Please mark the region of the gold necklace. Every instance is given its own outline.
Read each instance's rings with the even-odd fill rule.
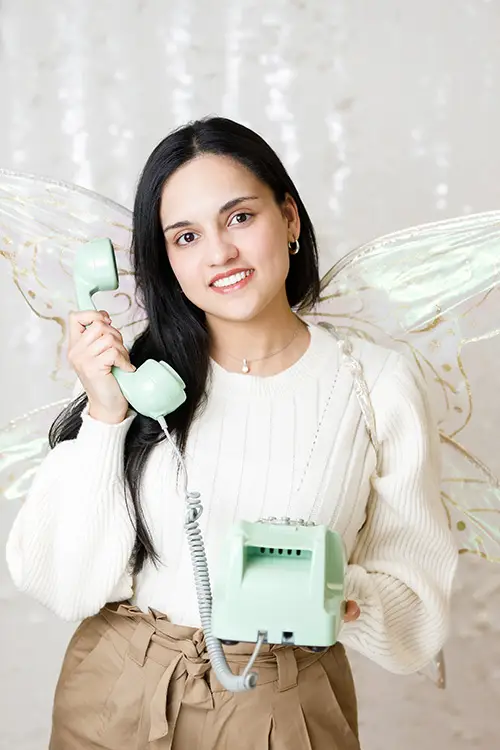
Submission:
[[[268,359],[273,357],[277,355],[285,350],[290,346],[297,336],[302,326],[299,325],[291,338],[286,345],[273,352],[269,354],[259,358],[255,358],[251,360],[253,364],[254,363]],[[236,357],[230,354],[227,354],[230,358],[236,361],[242,361],[241,373],[248,374],[250,371],[250,363],[248,358]]]

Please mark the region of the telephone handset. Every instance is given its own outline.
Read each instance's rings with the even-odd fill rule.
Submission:
[[[171,366],[162,361],[158,362],[150,359],[144,362],[134,373],[128,373],[114,366],[112,371],[124,396],[134,410],[143,415],[155,419],[166,416],[177,409],[186,399],[184,382]],[[78,306],[80,310],[97,309],[92,298],[96,292],[116,290],[119,285],[115,254],[111,241],[107,239],[98,239],[80,247],[76,253],[74,277]]]

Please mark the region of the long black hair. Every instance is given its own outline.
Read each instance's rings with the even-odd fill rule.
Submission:
[[[228,156],[244,166],[271,189],[277,203],[281,206],[288,193],[296,203],[300,219],[300,252],[292,257],[286,283],[287,298],[291,308],[314,305],[319,295],[318,253],[313,226],[296,188],[278,156],[262,138],[247,127],[225,118],[211,117],[193,122],[171,133],[152,152],[139,179],[133,213],[132,257],[138,296],[147,314],[148,326],[136,340],[130,352],[130,360],[137,368],[148,358],[167,361],[180,374],[186,385],[187,401],[177,410],[168,416],[168,424],[182,452],[185,447],[191,423],[206,399],[209,364],[209,336],[204,313],[183,295],[169,262],[160,219],[160,207],[163,185],[175,171],[201,153]],[[140,497],[141,478],[150,452],[165,436],[155,420],[139,415],[133,421],[126,438],[124,456],[126,495],[132,502],[135,519],[136,541],[133,559],[134,571],[138,573],[146,560],[159,561],[142,511]],[[87,402],[85,394],[72,403],[59,415],[50,429],[49,441],[51,448],[63,441],[76,438],[81,425],[81,413]]]

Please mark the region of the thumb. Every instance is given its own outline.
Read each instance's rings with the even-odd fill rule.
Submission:
[[[344,619],[345,622],[352,622],[358,619],[360,615],[360,609],[356,602],[352,601],[347,601],[346,604]]]

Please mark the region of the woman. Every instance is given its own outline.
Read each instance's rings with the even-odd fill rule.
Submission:
[[[377,420],[378,461],[355,392],[353,375],[330,332],[300,320],[293,309],[318,300],[319,280],[314,229],[299,194],[274,151],[250,129],[220,117],[193,123],[169,135],[151,154],[139,182],[134,210],[133,259],[138,290],[147,313],[148,326],[128,353],[106,312],[74,312],[70,322],[69,357],[85,392],[55,423],[50,434],[52,450],[40,468],[28,498],[16,520],[8,542],[8,562],[14,582],[66,620],[83,620],[69,645],[56,691],[51,750],[102,748],[246,749],[359,748],[355,691],[343,644],[348,645],[392,672],[409,673],[420,669],[438,652],[446,636],[451,588],[457,557],[440,501],[439,446],[422,383],[400,355],[360,340],[353,345]],[[210,564],[235,519],[256,520],[268,516],[302,518],[333,527],[343,535],[349,559],[346,581],[348,605],[339,643],[321,654],[292,647],[265,648],[257,663],[259,686],[250,693],[228,694],[218,684],[208,663],[201,633],[189,554],[183,532],[184,504],[178,491],[176,458],[156,422],[131,411],[110,371],[113,365],[130,372],[147,358],[168,361],[186,382],[187,401],[167,419],[187,463],[191,487],[201,492],[204,509],[201,522]],[[233,671],[246,662],[249,650],[240,644],[225,649]]]

